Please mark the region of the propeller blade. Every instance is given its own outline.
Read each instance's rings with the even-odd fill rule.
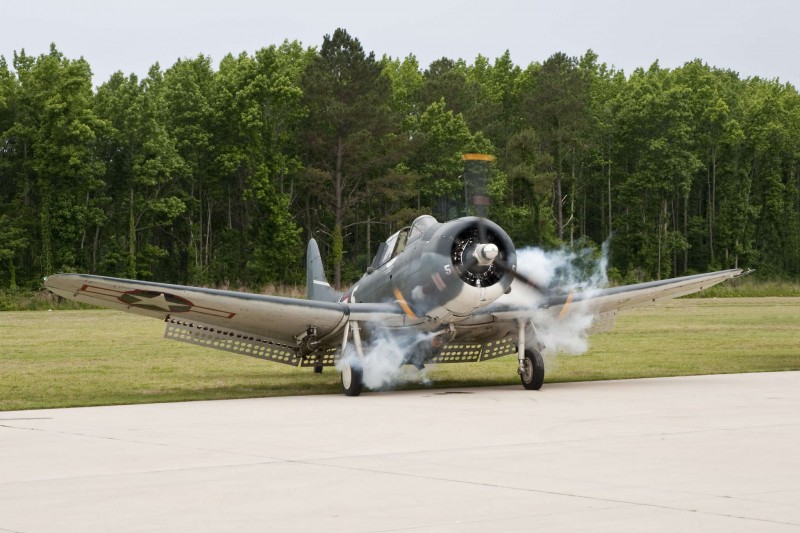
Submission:
[[[488,243],[488,233],[487,226],[485,222],[486,221],[485,217],[479,217],[478,222],[478,236],[480,244],[484,244]]]
[[[509,266],[499,255],[493,262],[506,271],[511,273],[514,278],[520,281],[529,287],[538,291],[546,296],[549,296],[553,293],[550,289],[542,286],[529,277],[521,273],[517,270],[509,268]]]
[[[558,320],[562,320],[567,316],[568,312],[573,300],[575,290],[571,290],[565,300],[564,304],[558,316]]]

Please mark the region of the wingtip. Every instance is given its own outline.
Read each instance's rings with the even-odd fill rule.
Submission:
[[[43,277],[43,283],[45,287],[50,288],[52,287],[54,283],[61,279],[63,279],[68,275],[61,273],[57,273]]]

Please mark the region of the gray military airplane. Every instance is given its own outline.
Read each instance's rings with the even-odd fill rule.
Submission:
[[[564,293],[543,286],[517,270],[517,254],[510,238],[498,225],[482,217],[465,217],[443,223],[426,214],[382,243],[372,263],[360,280],[344,293],[337,292],[327,283],[318,245],[311,239],[307,252],[307,300],[81,274],[58,274],[47,277],[44,285],[55,294],[68,299],[157,318],[166,322],[165,337],[298,367],[308,367],[320,372],[324,366],[338,366],[345,395],[359,396],[364,382],[365,345],[382,335],[406,339],[401,364],[409,364],[420,368],[430,363],[481,362],[509,355],[518,356],[518,373],[525,389],[540,390],[546,373],[541,352],[546,347],[539,329],[542,319],[559,320],[578,310],[591,313],[597,326],[612,324],[617,311],[689,294],[742,275],[741,268],[617,287]]]

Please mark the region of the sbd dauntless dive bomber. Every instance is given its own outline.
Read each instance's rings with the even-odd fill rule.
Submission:
[[[425,214],[381,244],[372,263],[360,280],[344,293],[335,292],[327,282],[318,246],[312,239],[307,246],[307,300],[79,274],[56,274],[45,279],[46,288],[65,298],[157,318],[166,322],[165,337],[295,366],[315,368],[338,365],[345,394],[356,397],[362,391],[365,346],[380,335],[415,339],[405,346],[402,362],[420,368],[429,363],[479,362],[515,354],[518,359],[518,373],[525,389],[540,389],[544,380],[543,341],[537,333],[537,320],[564,317],[575,310],[591,311],[597,324],[609,324],[618,311],[696,292],[742,274],[736,269],[592,291],[565,294],[543,287],[517,271],[517,256],[511,239],[497,224],[477,215],[442,223]]]

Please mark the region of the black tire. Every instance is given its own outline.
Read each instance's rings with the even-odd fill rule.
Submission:
[[[323,367],[321,366],[314,366],[314,373],[317,374],[321,374],[323,371]]]
[[[341,384],[345,395],[354,397],[360,395],[363,385],[363,370],[359,367],[355,367],[345,362],[341,374]]]
[[[539,351],[534,349],[525,351],[525,358],[523,362],[523,371],[520,376],[523,387],[528,390],[539,390],[543,384],[545,371],[543,359]]]

